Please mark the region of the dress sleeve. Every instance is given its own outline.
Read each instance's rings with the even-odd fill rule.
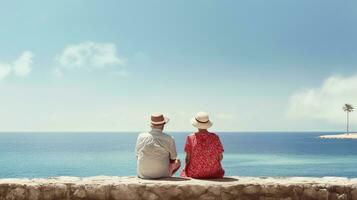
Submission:
[[[184,150],[186,153],[190,153],[191,151],[192,146],[191,137],[189,136],[187,136],[185,145]]]

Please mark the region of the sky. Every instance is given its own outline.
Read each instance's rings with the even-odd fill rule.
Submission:
[[[143,131],[149,128],[150,113],[161,112],[171,119],[166,129],[170,131],[194,131],[189,121],[196,112],[203,111],[208,112],[213,123],[212,131],[345,131],[346,115],[341,108],[345,102],[357,106],[357,2],[352,0],[337,1],[327,0],[272,0],[268,1],[254,0],[245,1],[237,0],[158,1],[82,0],[44,1],[40,0],[26,1],[0,1],[0,131]],[[357,113],[351,113],[351,128],[357,131]]]

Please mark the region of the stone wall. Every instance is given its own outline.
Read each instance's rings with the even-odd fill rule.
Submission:
[[[45,179],[0,179],[0,200],[47,200],[51,199],[60,200],[80,200],[84,199],[93,200],[124,200],[147,199],[151,200],[158,199],[201,199],[205,200],[222,199],[226,200],[231,199],[248,200],[273,200],[277,199],[286,200],[294,200],[301,199],[305,200],[320,199],[330,200],[345,199],[357,200],[357,179],[338,178],[334,177],[316,178],[264,178],[242,177],[233,177],[217,180],[194,180],[178,178],[174,178],[159,180],[143,180],[133,177],[107,177],[102,176],[98,177],[79,178],[75,177],[60,177]]]

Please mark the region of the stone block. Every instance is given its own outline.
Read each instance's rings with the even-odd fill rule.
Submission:
[[[110,186],[102,185],[94,185],[90,186],[85,186],[84,188],[86,191],[86,199],[91,200],[106,200],[107,198],[107,193],[109,193],[109,191],[108,191]]]
[[[357,188],[354,188],[351,192],[351,194],[352,200],[357,200]]]
[[[8,200],[25,200],[26,198],[26,189],[24,187],[14,186],[9,188],[8,188],[5,199]]]
[[[312,187],[313,188],[304,188],[303,194],[303,198],[310,199],[317,199],[318,195],[316,189]]]
[[[348,198],[347,194],[338,194],[338,200],[348,200]]]
[[[43,200],[51,200],[55,199],[55,190],[56,186],[52,184],[47,184],[49,185],[45,185],[41,187],[41,191],[42,197]]]
[[[75,200],[79,199],[77,200],[85,199],[87,197],[86,193],[86,189],[85,191],[84,187],[76,187],[75,189],[74,187],[73,195],[74,196],[72,196],[74,200]]]
[[[41,190],[40,186],[36,186],[38,185],[34,186],[27,186],[26,190],[27,189],[28,200],[40,200],[41,198]]]
[[[263,185],[261,188],[261,193],[265,195],[274,195],[279,193],[279,186],[277,185]]]
[[[138,193],[137,188],[128,186],[129,185],[115,185],[117,186],[112,186],[110,191],[110,195],[113,200],[139,200],[140,198],[139,191]]]
[[[329,193],[327,189],[319,189],[317,193],[317,196],[318,200],[328,200],[329,196]]]
[[[246,186],[243,190],[244,193],[250,195],[258,194],[261,190],[261,187],[258,185],[248,185],[250,186]]]
[[[70,190],[67,185],[63,184],[59,184],[57,185],[56,186],[54,192],[55,199],[66,200],[70,200]]]
[[[145,191],[142,195],[142,197],[141,195],[142,199],[149,200],[159,200],[160,198],[159,196],[154,193],[149,191]]]

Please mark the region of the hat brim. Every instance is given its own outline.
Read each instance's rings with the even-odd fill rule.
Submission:
[[[214,124],[210,121],[209,121],[205,123],[198,122],[193,116],[190,121],[193,126],[199,129],[207,129],[209,128]]]
[[[155,122],[151,121],[151,125],[163,125],[167,124],[170,120],[169,118],[165,117],[164,116],[164,121],[159,122]]]

